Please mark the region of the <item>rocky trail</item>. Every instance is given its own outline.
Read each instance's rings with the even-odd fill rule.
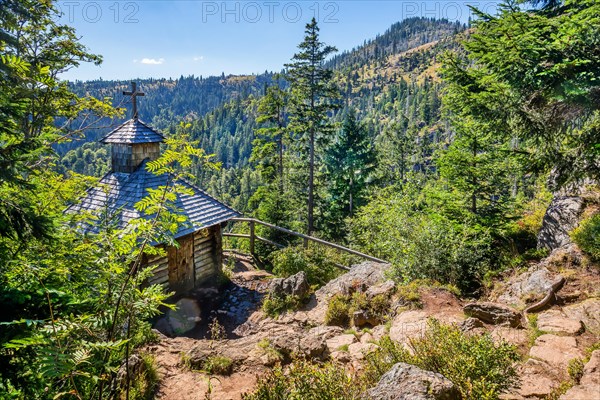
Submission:
[[[242,394],[252,389],[258,377],[279,362],[286,363],[296,356],[319,361],[334,360],[349,370],[360,370],[366,354],[376,349],[378,340],[387,335],[396,342],[408,344],[411,338],[423,335],[431,317],[445,324],[455,324],[467,335],[490,334],[495,341],[506,341],[515,345],[522,357],[517,365],[520,384],[501,396],[506,400],[546,399],[575,400],[600,400],[600,269],[589,264],[579,249],[563,237],[546,258],[498,279],[489,293],[476,301],[458,299],[451,291],[441,287],[418,286],[417,301],[408,301],[395,284],[385,279],[387,265],[365,262],[357,265],[315,292],[301,310],[286,313],[275,319],[267,317],[260,309],[264,294],[282,291],[287,294],[309,289],[301,273],[287,279],[275,279],[266,272],[256,269],[248,258],[236,256],[230,284],[220,291],[215,288],[206,288],[178,301],[178,310],[168,312],[155,326],[162,334],[159,342],[146,350],[155,356],[160,378],[156,398],[165,400],[240,399]],[[451,392],[444,377],[411,366],[398,364],[369,393],[370,399],[397,398],[445,399],[426,393],[421,397],[409,390],[427,390],[402,383],[422,379]],[[352,329],[346,330],[338,326],[327,326],[325,319],[330,299],[335,296],[348,296],[358,291],[370,302],[383,296],[389,303],[389,311],[385,318],[376,318],[363,309],[352,314]],[[228,361],[220,372],[209,374],[205,371],[219,359]],[[546,236],[556,241],[556,234],[545,232]],[[578,364],[577,379],[573,379],[573,370]],[[217,320],[221,328],[216,330],[212,320]],[[391,390],[396,397],[385,397]]]

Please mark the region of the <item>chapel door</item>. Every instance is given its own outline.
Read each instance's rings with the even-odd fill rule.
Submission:
[[[179,248],[172,246],[168,248],[169,276],[169,285],[170,289],[178,293],[182,293],[193,289],[194,285],[194,270],[193,247],[193,235],[188,235],[177,240],[179,244]]]

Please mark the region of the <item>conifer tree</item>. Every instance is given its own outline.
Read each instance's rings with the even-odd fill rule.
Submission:
[[[328,182],[329,215],[327,220],[330,232],[334,237],[340,237],[343,232],[343,219],[353,215],[353,210],[363,204],[364,196],[371,174],[374,169],[375,155],[374,149],[367,132],[357,118],[354,110],[350,109],[344,120],[342,128],[337,134],[333,143],[327,150],[325,160]]]
[[[540,8],[526,9],[522,4],[526,1],[503,1],[496,16],[477,11],[478,17],[474,31],[463,44],[468,54],[469,60],[456,56],[447,60],[443,75],[448,85],[446,97],[452,99],[452,112],[461,117],[469,117],[481,123],[493,126],[495,136],[508,140],[518,138],[521,145],[519,151],[527,154],[526,161],[532,171],[553,171],[555,187],[584,178],[598,179],[600,175],[600,153],[598,149],[600,141],[600,83],[599,39],[600,35],[600,3],[596,0],[535,1]]]
[[[255,130],[256,139],[252,142],[252,155],[250,161],[257,163],[257,168],[260,172],[264,182],[269,185],[276,181],[280,192],[283,192],[284,187],[283,180],[283,168],[284,138],[287,125],[285,112],[287,104],[287,93],[278,86],[271,86],[266,89],[266,94],[260,101],[258,107],[258,116],[255,121],[260,124],[267,125]]]
[[[288,76],[291,86],[290,120],[292,134],[296,142],[296,147],[301,156],[301,164],[308,170],[307,195],[307,234],[311,234],[314,230],[315,184],[315,174],[322,155],[322,150],[334,131],[334,126],[327,114],[338,107],[334,102],[339,96],[338,89],[333,83],[332,78],[333,72],[324,66],[324,62],[328,56],[338,50],[334,47],[329,46],[319,40],[319,30],[315,17],[311,22],[306,25],[304,41],[298,46],[300,51],[293,56],[291,63],[286,64]]]

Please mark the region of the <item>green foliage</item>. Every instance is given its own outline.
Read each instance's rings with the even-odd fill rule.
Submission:
[[[0,364],[13,366],[2,370],[3,395],[31,398],[62,396],[68,392],[79,398],[108,398],[116,395],[111,388],[123,359],[141,345],[154,339],[150,332],[149,319],[157,315],[168,296],[160,286],[148,286],[146,282],[153,269],[143,267],[142,261],[146,255],[156,255],[164,251],[150,245],[156,243],[173,244],[173,234],[182,220],[174,211],[172,202],[187,191],[173,184],[153,190],[135,206],[147,217],[136,220],[123,229],[115,229],[112,220],[106,215],[93,216],[64,214],[65,201],[73,198],[75,189],[81,186],[77,179],[65,180],[48,173],[38,187],[36,201],[57,226],[62,226],[51,239],[29,241],[28,248],[20,248],[11,243],[15,250],[6,260],[8,267],[0,276],[3,283],[0,294],[11,311],[3,316],[3,324],[10,328],[1,332],[3,345],[0,351]],[[158,173],[169,173],[176,179],[185,175],[179,169],[189,167],[192,158],[204,154],[187,141],[172,140],[163,156],[149,164],[149,168]],[[102,226],[98,234],[83,236],[76,227],[83,223],[95,223]],[[141,395],[148,387],[137,386],[129,389]]]
[[[390,299],[384,295],[378,295],[368,300],[365,293],[361,292],[355,292],[350,296],[336,294],[328,300],[328,305],[325,317],[325,324],[345,327],[350,325],[354,312],[359,311],[364,311],[369,315],[380,320],[386,319],[390,314]]]
[[[296,162],[303,173],[294,180],[299,183],[295,189],[299,194],[306,191],[307,217],[307,234],[312,234],[314,230],[314,210],[316,202],[315,195],[316,174],[319,170],[324,146],[331,141],[329,137],[333,132],[334,127],[327,114],[338,107],[334,101],[339,97],[339,91],[332,79],[334,71],[324,66],[325,59],[337,49],[320,41],[319,36],[319,28],[315,17],[306,26],[304,40],[298,46],[299,52],[294,54],[291,63],[285,65],[287,69],[287,78],[290,83],[291,100],[289,110],[290,130],[295,133],[291,144],[293,151],[299,155]]]
[[[272,364],[280,363],[284,361],[285,357],[279,350],[275,348],[267,338],[263,338],[257,345],[267,356],[269,360]]]
[[[459,389],[464,399],[480,400],[485,399],[499,399],[501,394],[517,383],[517,376],[514,363],[518,360],[518,354],[514,346],[505,343],[495,344],[489,335],[478,336],[474,335],[465,335],[456,327],[443,325],[435,320],[430,320],[427,329],[422,337],[411,339],[410,344],[410,352],[400,345],[387,338],[381,340],[379,349],[367,356],[367,363],[366,378],[369,383],[375,382],[397,362],[403,362],[415,365],[423,369],[440,373],[452,381]]]
[[[303,270],[307,274],[307,278],[310,285],[322,286],[334,278],[339,275],[340,271],[326,254],[319,247],[311,246],[305,249],[301,246],[289,247],[271,253],[270,257],[273,268],[273,273],[280,277],[289,277]]]
[[[341,326],[348,326],[350,322],[350,310],[349,297],[338,294],[336,294],[328,300],[327,309],[324,321],[326,325]]]
[[[256,170],[260,172],[263,182],[268,185],[276,183],[279,190],[283,193],[284,181],[283,171],[284,157],[284,137],[286,133],[286,126],[285,113],[288,93],[276,86],[272,86],[267,89],[265,96],[260,101],[258,107],[258,115],[256,119],[257,123],[267,125],[255,131],[257,137],[252,144],[252,154],[250,161],[256,163]]]
[[[595,261],[600,261],[600,213],[598,213],[582,221],[576,229],[571,232],[571,236],[574,242]]]
[[[514,158],[508,144],[497,139],[491,132],[492,127],[488,124],[479,123],[460,115],[460,117],[450,119],[456,131],[448,147],[440,151],[436,160],[440,175],[442,181],[458,192],[463,200],[461,205],[481,221],[485,221],[486,225],[490,226],[506,215],[514,196],[510,189],[520,177],[519,165]],[[447,103],[453,100],[452,95],[445,98]]]
[[[0,238],[16,239],[24,243],[31,239],[47,239],[55,227],[52,221],[34,201],[41,181],[27,177],[47,175],[52,159],[52,144],[66,140],[95,124],[100,117],[119,114],[108,103],[89,97],[79,97],[69,90],[67,83],[59,80],[56,76],[84,62],[100,63],[100,58],[87,52],[85,47],[79,42],[73,28],[57,23],[58,12],[51,1],[42,2],[24,0],[3,2],[2,13],[2,32],[0,42],[0,127]]]
[[[596,178],[600,175],[597,145],[600,139],[598,102],[594,101],[600,80],[600,63],[595,54],[598,45],[600,5],[594,0],[564,0],[559,7],[549,10],[529,9],[520,2],[507,1],[499,5],[496,16],[477,11],[473,32],[462,44],[468,55],[468,61],[457,55],[447,58],[443,74],[448,86],[447,101],[458,120],[472,120],[489,127],[489,131],[498,142],[512,141],[514,152],[526,155],[525,161],[533,171],[552,170],[554,187],[586,177]]]
[[[434,212],[424,212],[424,205],[419,204],[419,193],[408,189],[403,194],[377,197],[369,204],[361,209],[351,223],[350,229],[352,242],[364,251],[391,262],[393,267],[389,276],[398,282],[408,282],[415,279],[430,279],[441,283],[454,285],[464,293],[472,292],[477,289],[487,272],[493,268],[492,235],[489,229],[465,219],[459,222]]]
[[[567,371],[574,384],[579,384],[580,381],[583,375],[583,371],[585,366],[584,361],[580,358],[575,358],[570,360],[567,367]]]
[[[289,295],[282,298],[282,297],[272,295],[268,295],[263,299],[262,308],[263,312],[271,318],[275,318],[283,313],[287,311],[293,311],[299,309],[302,305],[305,299],[301,299],[296,296]]]
[[[558,387],[554,388],[549,394],[545,396],[544,400],[560,400],[561,397],[572,387],[573,387],[573,382],[569,381],[564,381],[560,383]]]
[[[233,371],[233,360],[227,357],[216,355],[207,358],[203,365],[203,369],[209,374],[224,375],[230,375]]]
[[[346,400],[359,399],[362,388],[342,367],[333,363],[315,364],[302,360],[296,360],[287,369],[280,366],[274,367],[272,371],[259,378],[254,391],[241,397],[245,400],[292,400],[309,399]]]
[[[328,181],[327,196],[329,207],[327,218],[327,230],[332,238],[341,238],[345,236],[343,220],[353,214],[354,210],[364,204],[366,188],[374,169],[375,155],[373,146],[366,130],[357,120],[355,111],[351,109],[346,116],[342,127],[331,146],[327,149],[325,158],[326,176]]]
[[[143,374],[134,381],[130,389],[129,398],[132,400],[150,400],[154,398],[155,392],[159,382],[159,377],[155,358],[151,355],[147,353],[142,353],[140,354],[143,364],[142,370]]]

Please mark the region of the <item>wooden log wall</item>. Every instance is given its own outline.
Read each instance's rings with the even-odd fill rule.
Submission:
[[[193,264],[195,285],[197,286],[215,277],[222,267],[222,249],[221,226],[217,225],[209,228],[203,229],[193,234],[194,243],[193,254]],[[169,285],[169,261],[168,256],[169,252],[164,256],[153,256],[148,259],[146,265],[149,266],[155,266],[154,273],[148,280],[149,285],[160,284],[167,290],[174,290]]]
[[[168,272],[168,259],[167,254],[163,256],[151,256],[148,260],[146,266],[155,266],[154,275],[148,278],[148,284],[151,285],[158,284],[163,286],[167,290],[169,289]]]
[[[196,232],[194,238],[194,258],[195,278],[196,286],[214,277],[220,267],[218,263],[221,251],[221,250],[217,243],[220,242],[220,226],[212,227]]]

